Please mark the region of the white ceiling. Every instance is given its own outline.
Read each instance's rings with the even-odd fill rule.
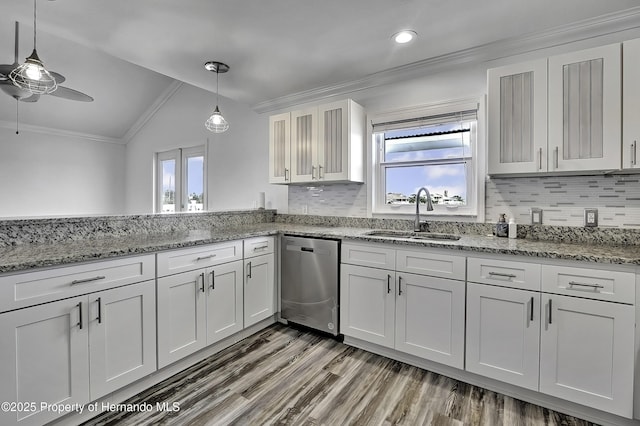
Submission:
[[[49,97],[34,104],[21,104],[21,121],[35,125],[122,138],[175,79],[215,92],[215,74],[203,69],[206,60],[219,60],[231,66],[230,72],[220,76],[220,94],[262,112],[296,100],[305,101],[323,94],[331,94],[363,86],[368,78],[412,66],[452,60],[462,53],[494,46],[493,56],[498,57],[509,40],[560,34],[567,29],[591,28],[598,24],[601,32],[608,31],[607,22],[629,28],[640,27],[640,9],[636,0],[321,0],[101,0],[38,0],[38,51],[46,66],[68,77],[64,85],[87,93],[97,100],[87,104]],[[22,26],[20,61],[30,53],[33,6],[32,0],[1,0],[0,5],[0,63],[13,63],[13,22],[17,20]],[[390,35],[405,27],[418,32],[418,40],[407,45],[394,45]],[[15,121],[15,101],[3,95],[0,100],[0,121]],[[39,112],[46,107],[49,115],[44,119]]]

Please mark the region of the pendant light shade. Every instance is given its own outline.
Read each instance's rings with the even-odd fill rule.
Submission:
[[[21,89],[26,90],[33,94],[47,94],[57,90],[57,84],[55,78],[46,69],[37,54],[36,45],[36,1],[34,0],[34,49],[30,56],[26,58],[25,62],[14,69],[9,73],[9,77],[12,81],[14,85]]]
[[[229,66],[223,63],[215,61],[209,61],[205,63],[205,69],[216,73],[216,106],[213,112],[206,122],[205,127],[210,131],[214,133],[223,133],[229,129],[229,125],[220,112],[218,104],[218,77],[220,73],[225,73],[229,70]]]

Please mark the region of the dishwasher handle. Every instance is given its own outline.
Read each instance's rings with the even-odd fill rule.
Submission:
[[[314,248],[308,247],[301,247],[300,250],[304,252],[314,252]]]

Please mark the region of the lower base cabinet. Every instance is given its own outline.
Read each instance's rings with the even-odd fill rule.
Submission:
[[[244,261],[245,278],[244,281],[244,326],[248,327],[257,323],[274,315],[275,311],[275,275],[274,254],[266,254],[260,256],[252,257]]]
[[[243,290],[242,261],[236,261],[211,267],[158,278],[157,282],[158,314],[158,362],[160,368],[166,366],[243,329]]]
[[[472,283],[467,283],[466,370],[471,372],[536,391],[538,390],[539,367],[540,315],[540,296],[539,292]]]
[[[60,416],[53,410],[42,410],[41,404],[85,404],[147,375],[156,370],[155,348],[155,282],[149,281],[0,314],[0,396],[1,400],[16,404],[13,410],[0,412],[0,424],[41,425]]]
[[[566,296],[543,294],[542,304],[543,308],[544,326],[541,333],[540,372],[540,392],[629,418],[633,415],[633,381],[635,322],[635,306]]]
[[[463,369],[464,360],[464,337],[465,283],[460,281],[400,272],[343,264],[341,272],[341,331],[344,335],[361,339],[447,365]]]

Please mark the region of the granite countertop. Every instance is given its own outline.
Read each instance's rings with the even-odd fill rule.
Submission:
[[[561,259],[609,264],[640,265],[640,246],[591,245],[550,242],[525,239],[512,239],[489,236],[463,234],[459,240],[413,240],[405,238],[378,237],[366,235],[371,229],[359,228],[299,225],[279,223],[263,223],[238,227],[219,228],[162,234],[142,234],[114,237],[106,237],[85,239],[60,243],[23,244],[10,247],[0,248],[0,273],[7,273],[42,267],[50,267],[130,255],[153,253],[159,251],[239,239],[283,233],[301,236],[333,238],[349,241],[387,243],[412,247],[430,247],[472,252],[506,254],[553,259]]]

